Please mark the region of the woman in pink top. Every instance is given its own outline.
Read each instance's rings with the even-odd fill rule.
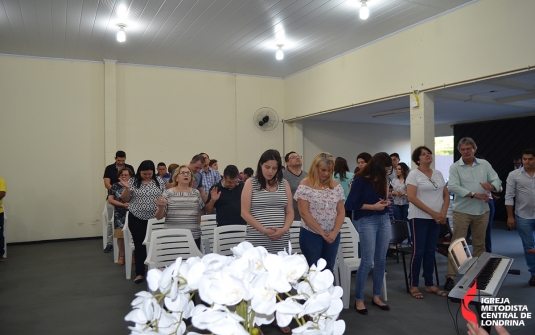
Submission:
[[[334,266],[340,240],[340,232],[345,216],[344,199],[344,192],[342,186],[332,178],[334,165],[334,157],[328,153],[320,153],[314,158],[306,178],[302,180],[294,196],[298,204],[298,209],[301,216],[301,227],[299,239],[301,249],[309,265],[316,264],[320,258],[326,259],[327,264],[326,268],[332,272]]]

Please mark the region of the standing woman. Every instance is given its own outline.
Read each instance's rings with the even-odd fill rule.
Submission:
[[[328,153],[320,153],[313,160],[306,178],[302,180],[296,191],[294,198],[297,200],[299,212],[301,217],[301,226],[299,238],[300,247],[309,265],[316,264],[320,258],[326,259],[327,264],[326,268],[332,272],[334,267],[340,239],[339,232],[344,221],[345,212],[344,205],[344,191],[340,183],[332,179],[333,166],[337,166],[332,155]]]
[[[108,203],[114,206],[114,232],[113,237],[117,239],[117,243],[119,250],[119,257],[117,265],[125,265],[125,254],[123,229],[128,209],[128,202],[123,202],[121,196],[125,187],[118,182],[112,185],[111,189],[108,192]],[[119,180],[127,183],[129,179],[133,177],[133,171],[126,166],[118,170],[118,176]]]
[[[399,163],[396,168],[396,178],[393,179],[391,183],[393,188],[392,194],[394,201],[394,219],[399,220],[408,221],[408,214],[409,202],[407,196],[407,190],[406,183],[407,177],[409,173],[409,167],[404,163]]]
[[[413,234],[413,255],[411,260],[410,273],[411,283],[410,294],[417,299],[423,299],[423,295],[418,288],[421,264],[423,258],[423,274],[425,282],[425,291],[443,297],[447,296],[446,292],[440,290],[434,285],[433,280],[434,257],[440,230],[440,224],[447,224],[446,216],[450,200],[448,190],[441,172],[430,167],[433,160],[432,151],[424,146],[419,146],[412,154],[412,160],[419,167],[410,172],[407,178],[407,189],[408,199],[410,203],[408,216]]]
[[[283,178],[281,157],[278,151],[270,149],[263,153],[258,163],[255,176],[250,178],[245,182],[241,197],[241,216],[247,223],[247,236],[246,240],[257,246],[263,246],[271,253],[276,253],[288,247],[289,235],[288,231],[293,221],[294,216],[292,195],[288,182]]]
[[[143,282],[146,271],[144,262],[147,256],[146,247],[142,244],[146,234],[148,220],[155,217],[155,213],[157,209],[156,200],[161,196],[165,189],[165,185],[162,179],[156,175],[155,166],[153,162],[149,160],[145,160],[140,164],[135,177],[128,180],[128,182],[120,181],[121,185],[125,187],[121,197],[124,202],[129,202],[128,226],[135,246],[135,259],[137,260],[135,265],[136,277],[133,282],[137,284]]]
[[[372,304],[384,310],[388,310],[391,308],[379,299],[382,287],[385,271],[386,257],[390,236],[391,223],[387,211],[388,204],[387,195],[388,181],[386,175],[392,165],[391,157],[383,151],[374,155],[364,168],[355,176],[351,190],[346,201],[345,209],[354,211],[354,218],[357,222],[361,248],[361,263],[356,275],[356,301],[355,308],[359,314],[367,315],[368,312],[364,304],[364,290],[368,275],[373,265],[373,293]]]
[[[176,169],[172,178],[172,187],[164,191],[163,195],[155,201],[158,207],[155,215],[158,220],[165,218],[164,228],[176,228],[189,229],[192,233],[193,237],[198,248],[200,249],[201,232],[200,228],[201,212],[204,207],[204,203],[198,190],[192,188],[194,179],[192,170],[185,164]]]

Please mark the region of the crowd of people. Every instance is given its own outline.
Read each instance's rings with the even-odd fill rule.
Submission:
[[[434,256],[441,225],[449,224],[447,215],[450,204],[450,192],[453,196],[453,240],[466,236],[470,227],[474,255],[479,256],[486,250],[487,228],[492,220],[489,204],[492,194],[502,190],[502,183],[489,162],[475,156],[477,145],[471,138],[463,138],[457,143],[461,158],[451,165],[448,184],[440,171],[432,168],[434,152],[426,146],[421,146],[412,151],[411,160],[418,167],[410,171],[408,164],[401,162],[398,154],[377,153],[373,155],[363,152],[356,157],[357,169],[351,173],[346,159],[323,152],[314,157],[307,172],[303,171],[303,159],[298,153],[291,151],[282,157],[277,150],[267,150],[260,157],[255,170],[246,167],[241,173],[235,165],[228,165],[221,176],[216,160],[203,153],[194,156],[188,164],[155,164],[149,160],[143,161],[136,171],[125,163],[126,153],[118,151],[114,163],[105,168],[104,182],[109,191],[108,202],[114,209],[113,223],[115,230],[108,233],[110,243],[104,251],[112,250],[111,237],[118,238],[119,265],[124,264],[124,244],[121,230],[128,214],[128,226],[135,245],[136,272],[135,283],[141,283],[145,277],[146,250],[142,243],[146,233],[148,220],[152,218],[165,219],[165,227],[178,227],[191,230],[195,243],[200,247],[200,222],[202,214],[216,213],[217,226],[236,224],[247,225],[246,240],[257,246],[263,246],[270,252],[276,253],[288,246],[290,225],[295,221],[301,221],[299,240],[301,250],[310,266],[322,258],[327,262],[326,270],[333,271],[340,240],[340,231],[346,217],[350,217],[359,235],[361,263],[356,275],[355,300],[354,307],[359,314],[369,314],[364,301],[366,280],[373,267],[373,288],[371,304],[386,311],[391,308],[380,299],[391,235],[391,220],[401,220],[409,223],[413,253],[410,264],[410,294],[417,299],[424,299],[424,293],[445,298],[454,285],[456,273],[453,263],[449,261],[444,291],[433,283]],[[507,224],[518,229],[524,247],[527,265],[532,276],[528,284],[535,286],[535,200],[535,149],[527,149],[522,152],[522,165],[508,175],[505,199],[508,217]],[[419,279],[423,267],[424,291],[420,291]]]

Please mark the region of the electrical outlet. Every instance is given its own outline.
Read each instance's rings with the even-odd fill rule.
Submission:
[[[417,107],[418,107],[418,102],[414,101],[412,102],[411,103],[411,107],[414,107],[412,108]]]
[[[96,224],[100,221],[98,219],[96,220],[91,221],[91,225],[98,225]]]
[[[82,226],[83,224],[83,222],[78,222],[78,226]]]

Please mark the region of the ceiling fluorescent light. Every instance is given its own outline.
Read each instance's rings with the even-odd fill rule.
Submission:
[[[282,50],[283,45],[281,44],[279,44],[277,45],[278,49],[276,53],[276,59],[278,60],[282,60],[284,58],[284,54]]]
[[[124,29],[125,27],[125,25],[123,24],[119,24],[119,30],[116,37],[118,42],[125,42],[126,38],[126,34]]]
[[[389,111],[374,113],[371,114],[371,117],[374,118],[379,117],[383,117],[393,115],[401,114],[405,114],[410,112],[410,108],[401,108],[403,109],[398,109]]]
[[[369,16],[369,8],[368,8],[366,0],[362,0],[361,3],[361,7],[359,11],[359,15],[362,20],[366,20]]]

